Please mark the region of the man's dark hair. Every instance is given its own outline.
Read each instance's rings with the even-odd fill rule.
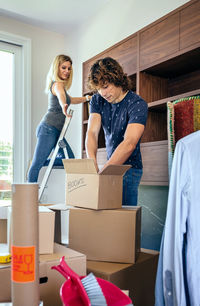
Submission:
[[[117,61],[110,57],[105,57],[105,58],[97,60],[92,66],[90,70],[90,73],[88,78],[88,82],[89,86],[92,91],[96,91],[99,87],[101,87],[107,83],[111,83],[117,87],[121,87],[124,92],[125,92],[130,89],[131,89],[131,83],[126,73],[124,73],[123,69],[119,63]]]

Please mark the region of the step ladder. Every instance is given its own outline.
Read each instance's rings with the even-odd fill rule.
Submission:
[[[65,141],[63,140],[65,136],[71,120],[72,119],[73,111],[74,110],[69,110],[69,117],[68,115],[65,119],[65,122],[61,132],[55,148],[54,150],[48,166],[47,167],[46,171],[42,180],[41,184],[39,188],[39,197],[38,199],[40,203],[40,201],[47,183],[49,177],[53,167],[54,163],[55,160],[58,153],[59,148],[62,148],[64,152],[66,158],[68,158],[67,150]]]

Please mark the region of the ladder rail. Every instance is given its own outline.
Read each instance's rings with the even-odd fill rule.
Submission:
[[[65,118],[65,122],[59,137],[55,148],[46,171],[42,180],[42,182],[39,188],[39,201],[40,201],[47,183],[49,177],[53,167],[54,162],[58,153],[59,147],[60,149],[59,143],[65,136],[71,120],[72,118],[73,112],[70,108],[69,113],[70,116],[68,116]]]

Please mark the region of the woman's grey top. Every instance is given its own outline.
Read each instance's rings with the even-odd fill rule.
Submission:
[[[48,95],[48,108],[47,112],[44,116],[42,120],[44,122],[49,125],[53,126],[60,131],[61,131],[65,121],[65,116],[62,111],[62,108],[59,103],[57,96],[53,95],[52,90],[52,84],[53,86],[54,82],[52,82]],[[70,98],[65,89],[66,98],[66,102],[69,106],[70,104]]]

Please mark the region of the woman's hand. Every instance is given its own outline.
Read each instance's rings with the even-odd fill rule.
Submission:
[[[92,99],[92,95],[88,95],[84,96],[86,97],[86,102],[88,102]]]
[[[62,107],[63,114],[68,117],[70,117],[72,116],[67,113],[68,105],[69,104],[63,104]]]

